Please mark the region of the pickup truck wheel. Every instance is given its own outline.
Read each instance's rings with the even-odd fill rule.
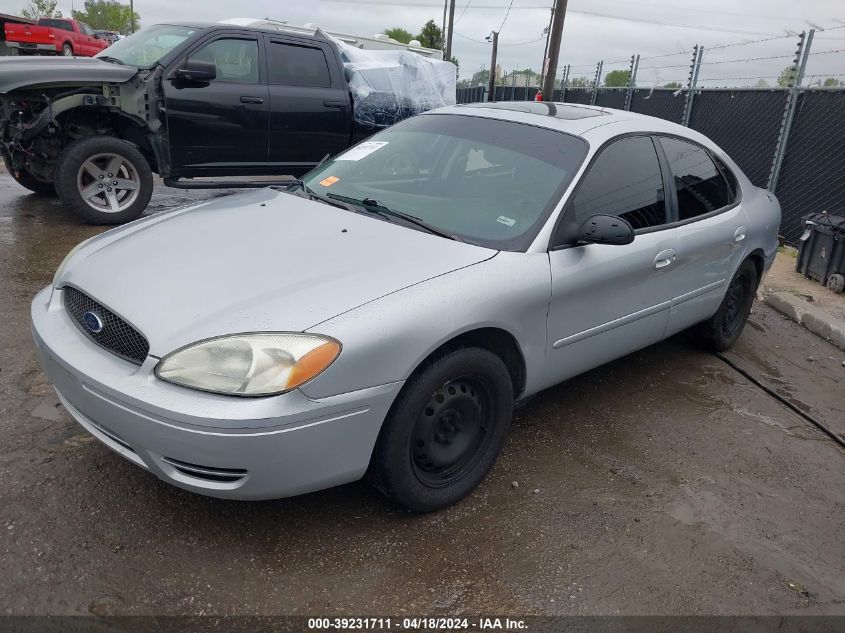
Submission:
[[[67,57],[71,57],[74,55],[72,46],[68,43],[65,43],[62,48],[62,55]]]
[[[750,313],[759,280],[756,265],[750,260],[746,260],[741,265],[728,286],[725,296],[717,312],[709,319],[698,326],[698,334],[705,346],[714,351],[726,351],[732,347],[741,334]]]
[[[33,174],[26,170],[15,170],[12,166],[11,162],[7,155],[3,153],[3,161],[6,169],[15,181],[22,186],[37,194],[48,196],[56,196],[56,191],[53,183],[46,180],[40,179]]]
[[[368,474],[370,482],[393,502],[415,512],[429,512],[453,504],[471,492],[483,479],[495,463],[511,420],[513,407],[513,387],[507,367],[497,355],[480,348],[461,348],[448,353],[427,364],[407,382],[387,416],[375,447]]]
[[[55,185],[60,198],[81,219],[94,224],[121,224],[137,218],[146,208],[151,198],[153,187],[152,172],[145,158],[133,145],[114,137],[90,137],[75,141],[64,150],[58,162],[55,177]]]

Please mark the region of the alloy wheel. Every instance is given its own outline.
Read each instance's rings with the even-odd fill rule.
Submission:
[[[130,207],[138,197],[141,185],[138,171],[134,165],[124,157],[114,153],[101,153],[90,157],[80,166],[77,176],[77,187],[82,198],[88,206],[97,211],[107,213],[119,213]]]

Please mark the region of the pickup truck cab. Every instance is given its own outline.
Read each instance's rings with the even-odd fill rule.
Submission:
[[[36,25],[10,22],[4,24],[5,46],[16,54],[59,54],[65,56],[93,56],[109,46],[109,42],[99,37],[87,24],[70,19],[44,17],[38,20]]]
[[[117,224],[136,218],[147,207],[152,191],[152,172],[158,173],[171,187],[210,186],[189,179],[220,176],[303,175],[329,154],[336,154],[379,130],[385,124],[361,125],[352,112],[372,100],[372,110],[382,111],[393,96],[372,88],[354,102],[338,42],[319,30],[311,33],[225,24],[176,24],[153,25],[122,39],[91,60],[0,60],[0,147],[10,172],[22,186],[45,194],[54,191],[78,216],[92,223]],[[437,66],[428,75],[449,78],[431,92],[439,99],[420,99],[409,108],[403,99],[390,123],[414,113],[448,104],[439,95],[450,95],[454,104],[455,67],[446,62],[425,59],[404,49],[396,54],[411,56],[409,63]],[[387,71],[409,80],[418,76],[415,68],[402,74],[401,63]]]

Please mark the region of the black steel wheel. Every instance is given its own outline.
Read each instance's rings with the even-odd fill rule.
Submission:
[[[388,414],[375,447],[368,474],[370,481],[392,501],[412,511],[427,512],[451,505],[471,492],[483,479],[495,463],[511,420],[513,404],[513,387],[508,369],[497,355],[480,348],[459,348],[447,353],[421,367],[408,381]]]
[[[411,445],[411,459],[415,475],[426,485],[433,487],[447,486],[464,476],[472,468],[474,461],[484,452],[480,450],[481,444],[490,439],[486,432],[489,426],[490,396],[486,382],[476,377],[466,376],[446,383],[434,393],[417,417]]]
[[[699,336],[706,346],[716,351],[725,351],[732,347],[741,334],[750,313],[759,280],[757,269],[753,261],[745,260],[729,283],[727,290],[718,310],[711,318],[701,324],[698,329]]]

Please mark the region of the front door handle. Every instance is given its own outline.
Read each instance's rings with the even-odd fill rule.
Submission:
[[[673,249],[667,249],[657,254],[654,260],[654,268],[659,269],[664,268],[672,264],[676,256],[676,251]]]
[[[346,107],[347,102],[343,100],[327,100],[322,101],[324,106],[330,108],[339,108]]]
[[[261,97],[255,96],[240,96],[240,102],[246,104],[263,104],[265,100]]]
[[[734,241],[738,243],[744,240],[746,236],[746,227],[742,226],[736,229],[734,236]]]

